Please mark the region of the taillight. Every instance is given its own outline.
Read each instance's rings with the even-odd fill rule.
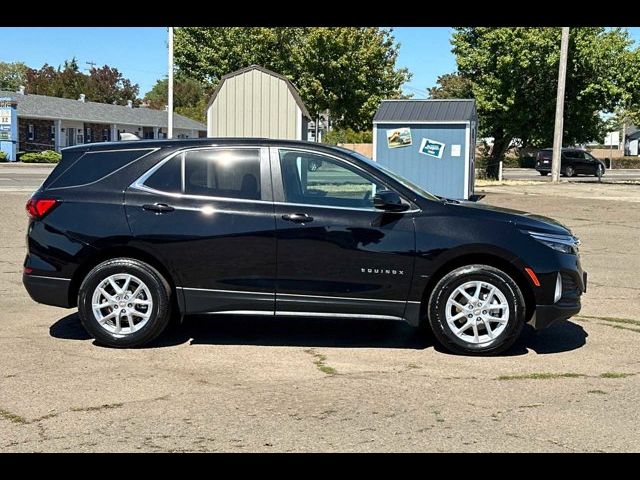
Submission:
[[[28,215],[32,218],[37,219],[41,219],[57,205],[58,201],[54,199],[38,198],[30,198],[26,204],[26,208]]]

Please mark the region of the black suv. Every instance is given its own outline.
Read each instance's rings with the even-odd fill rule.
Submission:
[[[578,174],[601,176],[605,174],[605,167],[603,163],[585,150],[568,148],[561,149],[561,162],[560,171],[561,175],[568,177],[572,177]],[[535,168],[541,175],[546,176],[551,172],[552,158],[553,149],[548,148],[539,151],[537,154]]]
[[[343,149],[304,142],[257,139],[211,139],[143,141],[83,145],[64,149],[62,160],[28,202],[28,251],[24,265],[23,283],[33,299],[44,304],[78,308],[83,325],[100,344],[127,348],[147,343],[162,333],[172,316],[202,313],[362,318],[404,321],[431,329],[439,341],[455,353],[494,354],[512,346],[527,321],[537,329],[578,313],[586,281],[578,255],[578,241],[567,228],[550,219],[495,207],[437,197],[358,154]],[[314,171],[307,168],[312,161],[320,166]]]

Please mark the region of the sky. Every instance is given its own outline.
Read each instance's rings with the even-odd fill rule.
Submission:
[[[73,57],[77,58],[80,68],[91,68],[86,62],[94,62],[98,68],[104,65],[115,67],[134,83],[140,84],[140,97],[150,90],[157,80],[167,74],[167,29],[159,27],[0,27],[0,38],[6,39],[0,57],[0,61],[10,62],[22,61],[32,68],[38,68],[47,63],[56,67]],[[413,73],[413,77],[404,87],[405,93],[412,93],[415,98],[425,98],[427,89],[435,85],[438,76],[455,70],[455,59],[451,52],[450,40],[452,29],[440,27],[399,27],[394,29],[394,35],[401,46],[397,64],[401,67],[406,67]],[[640,28],[629,28],[630,32],[636,43],[640,42]]]

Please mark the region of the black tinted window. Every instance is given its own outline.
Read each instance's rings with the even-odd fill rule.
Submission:
[[[144,150],[125,150],[87,152],[77,161],[52,182],[50,188],[56,188],[82,185],[94,182],[103,178],[118,169],[134,161],[151,151],[146,149]]]
[[[177,193],[181,192],[181,162],[182,156],[178,155],[165,163],[145,181],[144,185],[150,188],[165,192],[173,193]]]
[[[189,151],[185,155],[185,177],[184,182],[186,194],[194,195],[249,199],[256,200],[261,198],[260,185],[261,181],[260,172],[260,157],[258,149],[206,149]]]

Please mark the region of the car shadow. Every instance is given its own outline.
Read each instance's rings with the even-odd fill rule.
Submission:
[[[192,345],[237,345],[366,348],[425,349],[431,347],[442,353],[449,353],[435,341],[432,335],[423,333],[403,322],[353,319],[317,319],[302,317],[283,317],[279,318],[254,316],[212,315],[187,316],[182,325],[172,325],[167,332],[158,339],[143,348],[161,348],[188,343]],[[527,325],[519,340],[503,356],[525,355],[530,349],[539,354],[561,353],[579,348],[586,344],[587,333],[580,325],[566,320],[538,333]],[[50,335],[56,338],[70,340],[87,340],[91,338],[81,325],[78,314],[74,313],[63,317],[50,327]]]

